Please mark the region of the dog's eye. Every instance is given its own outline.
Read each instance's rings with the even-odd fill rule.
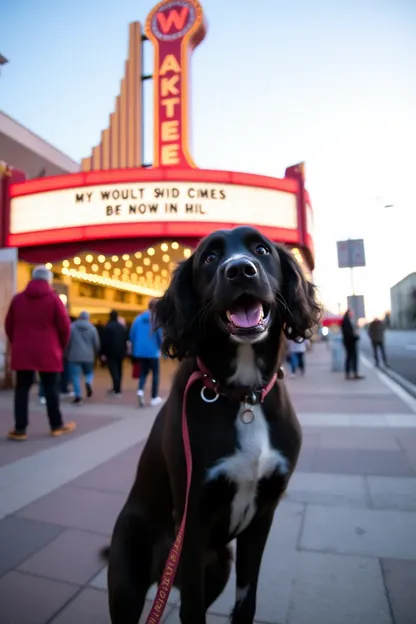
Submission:
[[[257,255],[266,255],[270,253],[269,249],[265,246],[266,245],[261,244],[256,247],[256,251],[255,249]]]
[[[204,263],[209,264],[215,261],[217,257],[215,253],[211,252],[206,255],[204,259]]]

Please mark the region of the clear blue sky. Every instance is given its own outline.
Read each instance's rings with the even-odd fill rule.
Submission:
[[[414,250],[416,203],[414,184],[416,160],[416,0],[300,0],[292,3],[279,0],[204,0],[203,5],[208,25],[207,37],[191,58],[192,82],[193,156],[200,167],[236,170],[282,176],[286,166],[305,159],[308,185],[316,215],[317,281],[325,301],[336,310],[338,301],[344,303],[349,287],[349,276],[336,268],[335,240],[352,235],[366,238],[368,268],[357,271],[356,288],[366,295],[368,315],[385,312],[389,305],[389,286],[416,268],[416,254]],[[102,0],[15,0],[2,3],[0,29],[0,52],[10,60],[0,78],[0,108],[76,160],[89,155],[113,109],[127,51],[128,22],[144,20],[154,3],[149,0]],[[390,211],[382,210],[383,203],[395,203]],[[148,70],[152,66],[148,47]]]

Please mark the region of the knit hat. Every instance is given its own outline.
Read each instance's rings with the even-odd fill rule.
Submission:
[[[52,282],[53,276],[52,272],[44,265],[38,265],[33,269],[32,274],[32,279],[35,280],[42,280],[47,282],[50,283]]]

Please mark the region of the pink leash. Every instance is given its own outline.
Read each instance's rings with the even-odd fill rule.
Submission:
[[[215,391],[215,383],[207,370],[198,358],[198,365],[201,370],[194,371],[189,378],[186,385],[183,398],[182,415],[182,435],[186,464],[187,483],[186,486],[185,503],[181,523],[174,543],[168,556],[157,592],[150,612],[146,620],[146,624],[157,624],[161,621],[174,580],[180,559],[182,548],[187,515],[189,495],[192,476],[192,457],[186,413],[186,405],[189,388],[198,380],[202,378],[206,387]],[[276,372],[266,387],[262,390],[261,397],[261,403],[274,385],[278,376]]]

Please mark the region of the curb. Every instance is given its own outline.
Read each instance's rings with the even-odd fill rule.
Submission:
[[[382,368],[384,369],[380,369],[380,372],[394,381],[410,394],[414,398],[416,399],[416,385],[406,379],[401,375],[391,369],[386,369]]]
[[[416,398],[416,385],[406,379],[402,376],[396,372],[389,368],[379,368],[375,367],[367,356],[361,355],[361,359],[366,366],[374,371],[379,377],[387,383],[388,382],[395,384],[403,391],[403,389],[408,396],[410,401],[413,403]]]

